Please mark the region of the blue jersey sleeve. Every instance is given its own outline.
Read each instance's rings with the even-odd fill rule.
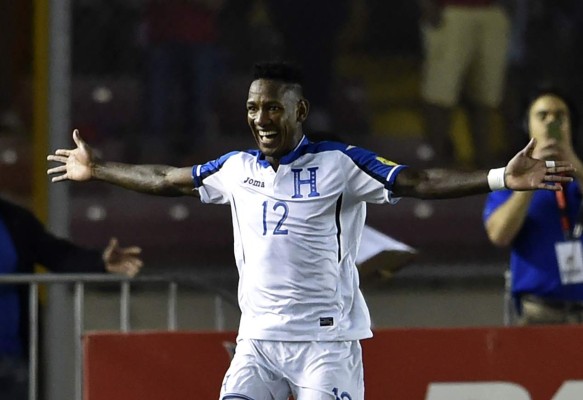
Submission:
[[[193,166],[192,173],[194,186],[199,192],[201,201],[205,203],[224,204],[228,203],[230,198],[229,183],[230,175],[226,167],[228,161],[241,152],[234,151],[226,154],[215,160],[210,161],[203,164]]]
[[[374,193],[378,193],[379,185],[382,190],[382,194],[381,198],[385,201],[393,204],[397,202],[398,198],[393,197],[393,187],[399,172],[408,167],[386,159],[371,151],[357,147],[349,146],[343,151],[352,161],[358,173],[356,175],[358,178],[353,181],[352,191],[360,198],[366,201],[379,202],[380,198],[371,198],[370,195]],[[369,184],[365,184],[368,180]]]

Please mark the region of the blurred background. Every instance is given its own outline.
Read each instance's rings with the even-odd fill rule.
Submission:
[[[144,275],[179,273],[229,295],[219,321],[213,313],[217,306],[216,293],[195,289],[182,291],[178,307],[181,329],[237,329],[239,311],[233,300],[238,275],[233,260],[230,208],[200,204],[196,199],[147,197],[100,183],[51,185],[46,175],[46,154],[72,146],[71,132],[74,127],[105,159],[126,162],[163,163],[179,166],[208,161],[234,149],[244,150],[255,146],[246,123],[245,99],[254,62],[287,58],[305,67],[305,90],[312,107],[305,132],[331,133],[354,145],[364,146],[395,162],[422,167],[445,165],[463,169],[500,167],[525,144],[521,113],[522,97],[536,84],[549,82],[570,92],[580,107],[582,96],[583,1],[575,0],[467,0],[460,3],[501,4],[509,24],[507,34],[489,45],[505,50],[502,62],[503,95],[478,146],[472,138],[469,108],[463,95],[453,108],[451,124],[442,130],[451,141],[449,157],[441,160],[431,141],[430,128],[436,127],[427,116],[422,90],[426,53],[427,10],[420,7],[427,1],[390,0],[0,0],[0,194],[32,209],[56,233],[90,247],[103,247],[113,235],[125,246],[135,244],[143,247]],[[482,223],[483,195],[463,199],[432,202],[404,199],[394,206],[369,206],[367,225],[417,250],[414,257],[388,257],[362,274],[362,284],[375,327],[438,327],[500,325],[504,324],[506,267],[509,252],[489,244]],[[132,329],[163,329],[165,322],[163,291],[134,287],[131,320]],[[115,329],[118,325],[117,292],[104,288],[87,292],[86,329]],[[63,316],[63,301],[48,309],[47,348],[54,360],[64,360],[65,345],[72,336],[71,317]],[[48,372],[49,399],[71,398],[71,377],[58,362]],[[62,291],[53,297],[66,300]]]
[[[136,244],[144,247],[145,274],[174,271],[197,275],[227,290],[235,291],[237,275],[232,256],[231,216],[228,207],[203,206],[193,199],[146,197],[99,183],[50,185],[46,176],[46,155],[58,147],[72,147],[70,132],[74,128],[107,159],[128,162],[165,163],[184,166],[213,159],[229,151],[255,147],[246,123],[245,100],[254,62],[285,58],[305,65],[306,95],[313,105],[306,132],[333,132],[352,144],[364,146],[395,162],[425,167],[436,161],[427,137],[420,88],[425,58],[420,5],[410,0],[269,1],[265,0],[1,0],[0,73],[0,192],[35,210],[56,231],[88,246],[101,247],[115,234],[123,245]],[[418,250],[418,255],[396,274],[375,275],[362,281],[372,304],[379,298],[379,310],[372,313],[379,325],[464,325],[501,323],[507,250],[494,248],[486,238],[481,219],[484,196],[432,202],[405,199],[395,206],[369,206],[368,225]],[[503,0],[510,23],[505,61],[504,94],[487,137],[491,167],[502,166],[526,141],[521,129],[520,101],[528,88],[539,82],[551,82],[570,90],[580,103],[583,26],[582,2],[575,0]],[[473,146],[463,99],[456,105],[449,133],[453,144],[452,167],[474,168],[479,150]],[[451,305],[475,304],[459,300],[475,295],[484,313],[451,313]],[[383,296],[403,296],[386,312]],[[435,298],[448,295],[442,312],[434,312]]]

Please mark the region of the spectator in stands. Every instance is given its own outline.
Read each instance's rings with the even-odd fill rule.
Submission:
[[[512,31],[509,52],[509,58],[505,102],[507,119],[510,124],[521,119],[523,110],[519,108],[520,102],[538,82],[544,81],[553,82],[558,85],[571,88],[572,101],[580,104],[583,100],[583,78],[580,73],[583,66],[583,56],[580,50],[583,46],[583,2],[570,0],[505,0],[511,5]],[[521,135],[508,136],[512,147],[509,152],[522,146]]]
[[[312,142],[304,135],[303,124],[309,114],[309,101],[303,96],[300,71],[282,62],[256,65],[246,103],[247,121],[258,149],[243,151],[232,151],[210,162],[179,168],[162,165],[136,165],[98,160],[76,130],[72,133],[76,148],[58,150],[47,158],[60,164],[47,171],[53,182],[100,180],[135,191],[163,196],[198,196],[204,203],[230,205],[232,214],[235,256],[239,275],[239,304],[242,311],[236,352],[221,388],[221,399],[285,400],[292,394],[296,399],[364,399],[363,363],[360,340],[372,337],[370,316],[360,286],[355,261],[365,221],[367,203],[393,204],[401,197],[432,199],[468,196],[508,187],[516,190],[559,189],[555,182],[569,182],[571,178],[557,175],[573,169],[564,161],[545,162],[531,158],[535,145],[534,139],[503,168],[468,172],[438,169],[420,170],[386,160],[371,151],[338,142]]]
[[[385,0],[364,0],[364,8],[366,26],[363,33],[363,48],[367,54],[386,58],[413,57],[417,58],[421,51],[421,37],[417,24],[419,17],[419,5],[416,1],[404,0],[393,0],[389,2]]]
[[[141,157],[158,162],[167,162],[176,155],[189,156],[197,147],[202,145],[212,132],[213,106],[212,90],[217,73],[218,57],[218,40],[219,14],[224,0],[147,0],[144,18],[146,45],[146,88],[145,105],[146,135],[143,139]],[[173,114],[173,109],[179,110],[177,114]]]
[[[265,3],[274,27],[280,34],[283,40],[284,58],[293,62],[301,67],[304,71],[304,87],[307,95],[311,100],[311,120],[307,122],[308,129],[325,131],[333,128],[330,116],[331,110],[331,101],[337,75],[335,66],[339,42],[339,36],[349,17],[351,2],[346,0],[269,0]]]
[[[526,134],[538,141],[532,156],[545,160],[566,159],[576,168],[573,182],[564,185],[563,190],[555,193],[544,191],[527,192],[499,191],[488,195],[484,211],[484,223],[489,238],[496,246],[511,246],[510,266],[511,290],[521,325],[553,323],[583,322],[583,270],[581,226],[583,222],[581,183],[583,179],[583,164],[573,147],[573,139],[578,133],[578,113],[572,102],[564,94],[552,88],[536,90],[529,99],[525,108],[523,120]]]
[[[9,131],[21,133],[26,123],[23,111],[18,104],[19,97],[25,92],[23,82],[27,81],[32,66],[31,45],[30,47],[32,32],[31,14],[32,2],[26,2],[2,1],[0,5],[4,11],[0,14],[0,24],[2,31],[0,39],[0,131]]]
[[[0,198],[0,274],[33,273],[35,264],[39,264],[54,272],[68,273],[91,272],[95,273],[104,272],[116,273],[133,277],[142,268],[142,261],[139,256],[141,250],[137,247],[121,248],[116,238],[112,238],[105,250],[101,251],[81,247],[67,240],[57,237],[46,231],[42,223],[28,210],[12,202]],[[27,295],[26,287],[0,284],[0,399],[27,400],[27,378],[28,374],[27,347],[28,340]]]
[[[495,162],[491,143],[492,123],[503,96],[509,39],[510,23],[506,10],[495,0],[421,0],[421,22],[424,39],[424,61],[421,88],[421,96],[424,102],[425,126],[427,138],[435,153],[435,161],[439,164],[452,165],[457,161],[450,135],[453,110],[461,104],[462,96],[467,102],[467,112],[473,145],[474,161],[477,167],[483,168]]]

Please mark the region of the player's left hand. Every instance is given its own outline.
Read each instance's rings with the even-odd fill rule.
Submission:
[[[508,189],[517,190],[523,190],[544,189],[557,191],[562,189],[560,183],[567,183],[574,179],[567,175],[575,171],[571,163],[557,160],[550,162],[533,158],[532,155],[536,145],[536,141],[533,137],[527,145],[527,146],[515,155],[506,166],[505,175],[505,184]]]
[[[134,277],[139,272],[143,265],[143,262],[139,256],[141,253],[141,248],[135,246],[124,248],[120,247],[117,238],[111,238],[109,243],[103,253],[103,258],[108,272],[120,274],[130,277]]]

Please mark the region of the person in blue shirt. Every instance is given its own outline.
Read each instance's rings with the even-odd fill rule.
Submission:
[[[533,153],[533,157],[545,160],[561,159],[570,162],[575,168],[573,181],[563,185],[563,190],[558,192],[540,190],[527,192],[505,190],[489,193],[483,215],[486,232],[491,242],[497,246],[509,246],[511,250],[510,263],[511,290],[514,301],[514,313],[518,318],[517,323],[522,325],[583,322],[583,262],[581,258],[581,236],[579,231],[583,216],[580,210],[582,198],[580,186],[583,178],[583,165],[573,146],[578,126],[578,115],[569,98],[554,88],[538,88],[529,97],[524,111],[523,128],[530,138],[535,138],[538,144]]]
[[[82,247],[66,239],[58,237],[47,231],[41,221],[30,211],[11,201],[0,198],[0,274],[31,274],[35,272],[34,265],[39,264],[53,272],[68,273],[93,273],[106,272],[123,274],[132,277],[139,272],[143,264],[139,255],[142,250],[138,247],[120,247],[117,239],[112,238],[107,247],[101,250]],[[28,341],[27,294],[26,286],[1,284],[0,289],[0,399],[23,400],[27,398],[28,368],[27,345]]]

